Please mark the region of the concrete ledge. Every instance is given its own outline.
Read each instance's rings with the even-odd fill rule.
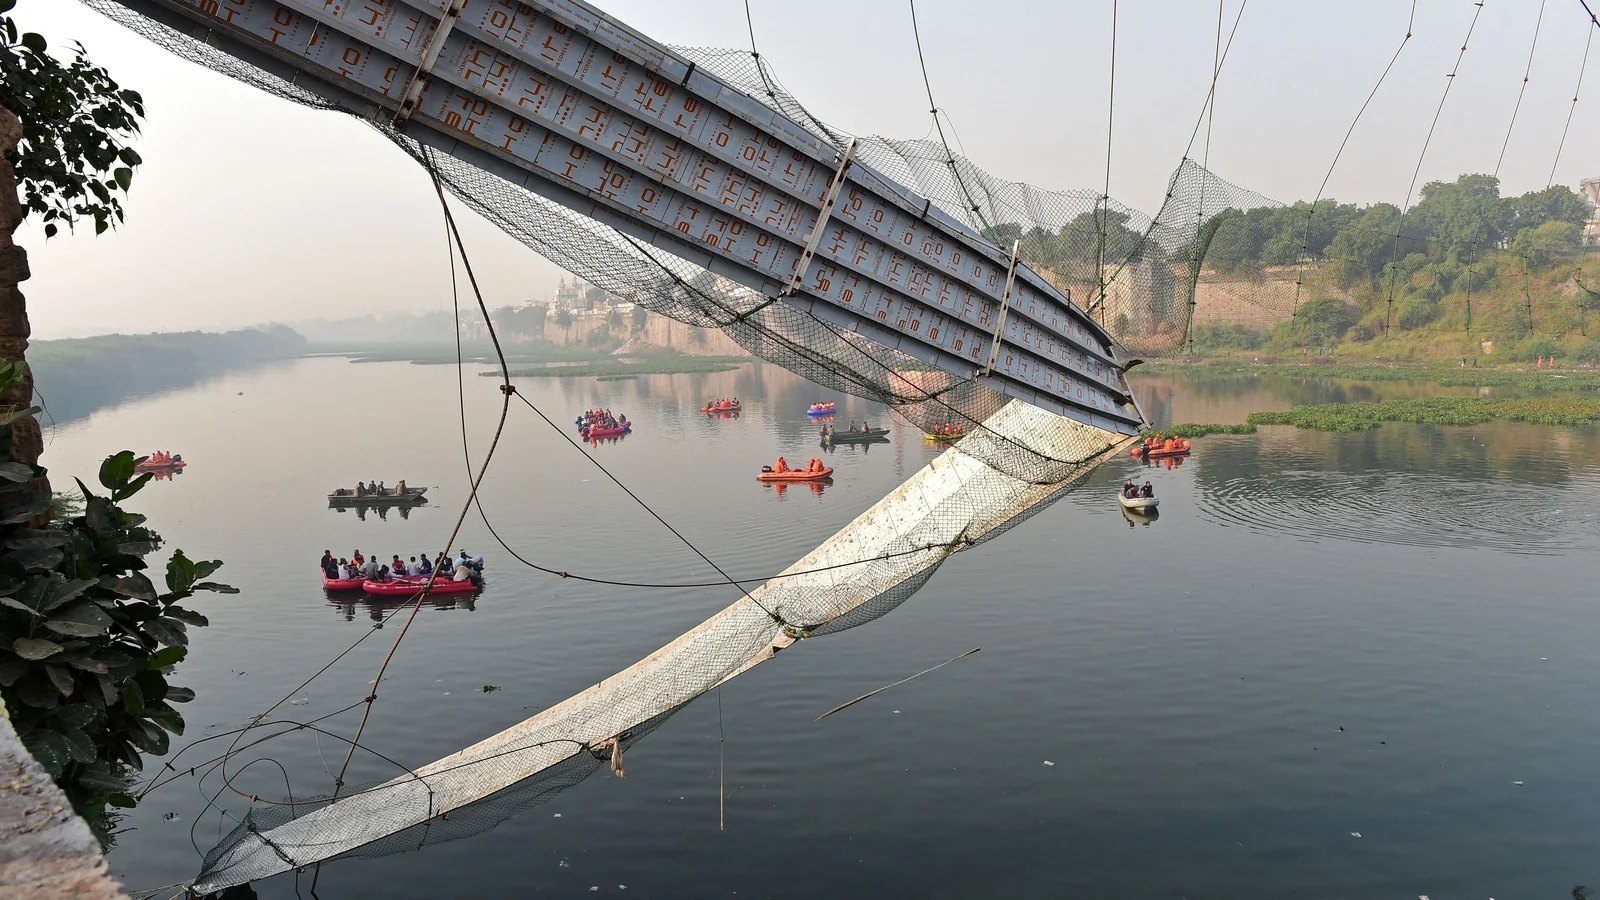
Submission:
[[[110,877],[99,845],[86,823],[74,813],[68,801],[46,771],[25,750],[13,729],[4,705],[0,702],[0,895],[9,900],[30,900],[48,898],[128,899],[118,883]]]

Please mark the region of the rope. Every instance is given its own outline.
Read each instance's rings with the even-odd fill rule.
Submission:
[[[908,0],[915,44],[922,76],[930,108],[930,113],[946,154],[946,163],[968,204],[970,210],[996,247],[1000,246],[1001,242],[963,180],[939,120],[939,110],[934,100],[920,38],[915,9],[915,0]]]
[[[1118,3],[1113,0],[1112,24],[1110,38],[1110,62],[1108,84],[1108,108],[1104,187],[1100,200],[1099,231],[1098,235],[1096,280],[1097,284],[1097,296],[1089,308],[1100,307],[1101,325],[1105,324],[1104,298],[1107,285],[1104,272],[1107,237],[1107,220],[1109,216],[1109,185],[1111,173],[1114,127],[1114,111],[1118,17]]]
[[[1201,177],[1199,201],[1196,211],[1196,235],[1191,256],[1192,285],[1189,294],[1189,313],[1186,326],[1186,336],[1190,355],[1194,356],[1194,315],[1197,302],[1197,290],[1199,274],[1199,236],[1205,212],[1205,189],[1208,179]],[[1213,98],[1220,66],[1221,37],[1225,0],[1218,0],[1218,11],[1213,64],[1212,84]],[[1211,141],[1215,102],[1208,102],[1205,108],[1207,112],[1206,137],[1202,167],[1209,175],[1209,146]]]
[[[1562,134],[1547,182],[1547,190],[1553,183],[1554,177],[1570,127],[1571,121],[1577,105],[1586,68],[1587,60],[1595,31],[1600,28],[1600,21],[1589,7],[1586,0],[1580,0],[1594,27],[1588,30],[1585,47],[1572,101],[1568,111]]]
[[[1494,172],[1494,178],[1498,176],[1520,108],[1531,74],[1531,68],[1534,58],[1546,0],[1541,0],[1536,22],[1535,30],[1531,44],[1526,68],[1517,99]]]
[[[1385,336],[1391,324],[1395,285],[1398,268],[1398,253],[1404,219],[1411,206],[1411,196],[1415,189],[1417,179],[1439,119],[1480,16],[1485,3],[1481,0],[1475,4],[1474,14],[1452,71],[1447,75],[1447,82],[1424,141],[1402,208],[1390,262],[1390,289],[1386,303]]]
[[[1327,185],[1356,127],[1390,73],[1404,48],[1412,37],[1417,1],[1412,0],[1411,8],[1405,35],[1377,81],[1354,117],[1330,164],[1307,212],[1307,218],[1302,241],[1302,257],[1295,285],[1295,292],[1291,316],[1296,316],[1299,303],[1305,265],[1309,254],[1309,229],[1318,204],[1324,195]]]

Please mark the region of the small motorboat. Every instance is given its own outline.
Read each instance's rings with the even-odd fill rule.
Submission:
[[[1131,449],[1130,455],[1135,458],[1156,458],[1185,455],[1191,452],[1191,444],[1188,440],[1180,438],[1172,438],[1161,444],[1154,446],[1147,452],[1143,446],[1136,446]]]
[[[364,580],[360,586],[367,594],[397,596],[411,596],[421,591],[428,581],[428,576],[408,577],[384,581]],[[434,581],[429,593],[436,594],[466,593],[477,590],[481,585],[473,580],[454,581],[441,578]]]
[[[331,579],[323,572],[322,579],[325,590],[334,591],[349,591],[362,590],[364,578],[359,576],[347,579]]]
[[[701,408],[701,412],[708,415],[723,414],[723,415],[736,414],[742,412],[742,404],[735,402],[726,404],[717,403],[711,404]]]
[[[859,444],[889,441],[889,428],[869,429],[854,431],[842,431],[834,430],[824,433],[821,438],[824,445]]]
[[[1154,513],[1160,501],[1155,497],[1126,497],[1119,493],[1118,502],[1126,510],[1136,513]]]
[[[837,411],[835,402],[828,402],[826,403],[814,403],[808,410],[808,416],[818,417],[835,415]]]
[[[160,472],[172,472],[181,470],[186,467],[186,463],[179,454],[164,458],[148,458],[136,464],[135,473]]]
[[[580,436],[587,440],[596,440],[617,437],[631,433],[631,422],[627,422],[611,428],[588,428],[580,430]]]
[[[369,506],[403,505],[425,502],[424,495],[429,488],[414,488],[408,487],[401,490],[388,489],[378,492],[357,491],[341,488],[328,495],[330,506],[348,506],[352,505]]]
[[[781,472],[777,472],[770,467],[763,467],[763,471],[758,474],[757,479],[764,482],[815,482],[830,479],[834,468],[825,466],[819,469],[792,469]]]

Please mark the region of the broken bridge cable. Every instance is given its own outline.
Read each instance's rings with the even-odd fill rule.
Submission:
[[[442,180],[431,153],[425,147],[422,156],[440,204],[442,214],[456,245],[463,253],[463,265],[479,305],[504,378],[501,407],[495,432],[475,478],[470,482],[470,493],[440,554],[445,556],[455,541],[476,497],[501,438],[510,407],[509,369],[489,312],[462,244],[460,235],[446,198]],[[436,567],[413,600],[410,613],[380,665],[359,724],[339,773],[335,778],[335,799],[344,782],[344,777],[369,720],[384,674],[440,574]]]
[[[813,721],[820,721],[825,718],[892,688],[901,685],[944,666],[979,652],[982,647],[977,647],[953,658],[903,679],[876,689],[831,709],[819,716]]]

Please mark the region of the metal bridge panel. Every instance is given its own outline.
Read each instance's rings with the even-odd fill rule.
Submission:
[[[755,100],[739,94],[649,40],[576,0],[469,0],[440,47],[430,48],[445,3],[434,0],[118,0],[139,11],[170,19],[174,12],[211,29],[205,40],[252,62],[265,53],[322,82],[317,91],[373,116],[394,116],[404,88],[420,73],[421,96],[404,124],[408,134],[518,184],[770,296],[797,282],[786,302],[968,378],[988,359],[1011,259],[902,186],[854,160],[845,170],[845,187],[816,241],[820,209],[839,164],[839,152]],[[990,384],[1006,393],[1076,418],[1129,431],[1138,423],[1105,331],[1034,272],[1018,267]],[[808,241],[816,251],[798,280],[794,275]]]

